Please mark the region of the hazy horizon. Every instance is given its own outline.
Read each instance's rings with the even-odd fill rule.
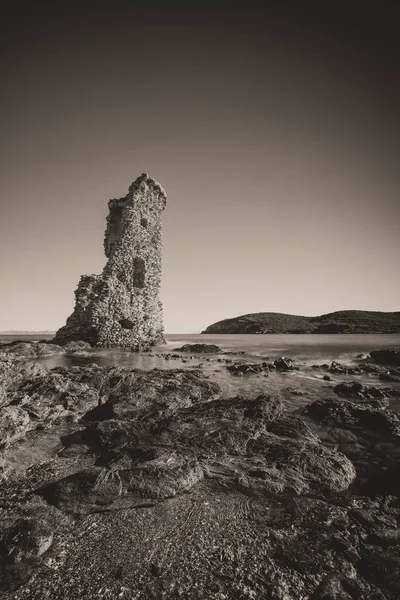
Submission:
[[[399,310],[400,285],[398,271],[400,250],[399,161],[399,87],[396,58],[398,39],[393,6],[371,9],[356,2],[330,7],[261,7],[247,3],[245,9],[204,3],[198,9],[174,3],[135,7],[117,3],[109,11],[96,2],[93,9],[73,2],[58,7],[42,4],[15,7],[8,2],[2,24],[3,92],[1,118],[3,130],[0,237],[1,256],[0,330],[58,330],[73,310],[75,289],[82,274],[100,273],[105,265],[103,242],[109,198],[125,196],[132,181],[144,171],[164,185],[168,198],[163,218],[164,253],[161,295],[166,333],[197,333],[218,320],[255,312],[274,312],[310,316],[349,309],[394,312]]]

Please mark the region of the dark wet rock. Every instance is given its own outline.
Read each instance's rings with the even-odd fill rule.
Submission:
[[[379,388],[372,386],[362,384],[358,382],[350,382],[348,383],[343,383],[336,385],[333,389],[334,392],[341,396],[357,399],[362,401],[369,400],[384,400],[388,398],[400,396],[400,391],[387,387],[383,388]]]
[[[335,361],[334,360],[329,368],[329,372],[336,374],[358,375],[362,373],[362,370],[358,367],[349,367]]]
[[[260,373],[264,372],[268,373],[271,369],[271,365],[265,362],[261,363],[255,363],[235,362],[237,363],[227,365],[227,370],[231,373],[235,375],[240,374],[246,375],[250,375],[256,373]]]
[[[357,360],[366,360],[370,358],[371,358],[369,354],[361,353],[362,354],[358,354],[356,357]]]
[[[303,390],[297,388],[291,387],[287,387],[286,390],[293,395],[298,396],[302,396],[306,395],[306,392]]]
[[[295,362],[294,359],[289,358],[285,357],[280,357],[274,361],[274,365],[277,370],[282,371],[287,371],[291,370],[298,369],[298,367],[295,367],[293,363]]]
[[[23,357],[32,358],[57,354],[64,354],[65,352],[64,348],[59,345],[46,343],[24,342],[13,342],[0,347],[0,353]]]
[[[400,529],[379,529],[370,534],[367,541],[372,544],[384,547],[396,546],[400,546]]]
[[[175,348],[175,352],[203,353],[219,353],[223,352],[219,346],[211,344],[202,344],[186,344],[179,348]]]
[[[400,374],[399,374],[392,372],[390,373],[380,373],[379,375],[379,379],[383,381],[390,382],[400,383]]]
[[[384,589],[389,594],[389,598],[398,598],[400,595],[400,556],[391,554],[380,547],[371,547],[365,546],[362,551],[361,555],[361,559],[357,565],[359,573],[368,581]]]
[[[378,375],[382,373],[387,373],[391,371],[388,368],[383,366],[370,363],[360,363],[359,366],[362,372]]]
[[[331,377],[328,375],[324,375],[323,378],[324,381],[331,381]]]
[[[388,348],[384,349],[371,350],[370,354],[371,358],[378,364],[394,366],[400,366],[400,348]]]
[[[398,415],[386,407],[373,405],[368,403],[356,404],[350,401],[333,399],[327,399],[325,400],[319,400],[307,406],[304,412],[312,418],[324,423],[349,427],[360,427],[374,430],[393,435],[400,435],[400,419]]]

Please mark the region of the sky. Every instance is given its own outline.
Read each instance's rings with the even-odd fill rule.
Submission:
[[[125,2],[2,2],[1,49],[2,92],[1,97],[0,330],[55,330],[64,324],[74,305],[74,292],[81,274],[100,273],[105,265],[103,242],[108,199],[125,196],[129,186],[143,171],[160,181],[169,196],[163,219],[164,254],[161,295],[166,333],[194,333],[223,318],[264,311],[314,315],[345,309],[399,311],[400,287],[399,125],[400,87],[396,55],[399,43],[395,2],[374,3],[375,11],[362,2],[309,3],[305,2],[231,3]]]

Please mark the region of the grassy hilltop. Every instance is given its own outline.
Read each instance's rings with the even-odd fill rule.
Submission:
[[[377,334],[387,334],[400,333],[400,312],[388,312],[345,310],[314,317],[309,317],[269,312],[253,313],[219,321],[207,327],[202,333],[239,334],[239,333],[256,334],[268,333],[277,334],[289,333],[296,334],[314,333]]]

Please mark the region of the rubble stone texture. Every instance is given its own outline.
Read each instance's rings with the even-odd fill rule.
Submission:
[[[161,278],[162,246],[162,228],[161,217],[166,204],[166,193],[160,184],[146,174],[141,174],[130,187],[127,197],[109,200],[109,212],[104,243],[105,253],[108,259],[101,275],[82,275],[75,294],[76,301],[74,310],[64,326],[57,331],[55,341],[62,344],[76,340],[82,340],[99,347],[128,347],[135,351],[145,350],[163,341],[163,328],[162,305],[159,298]]]

